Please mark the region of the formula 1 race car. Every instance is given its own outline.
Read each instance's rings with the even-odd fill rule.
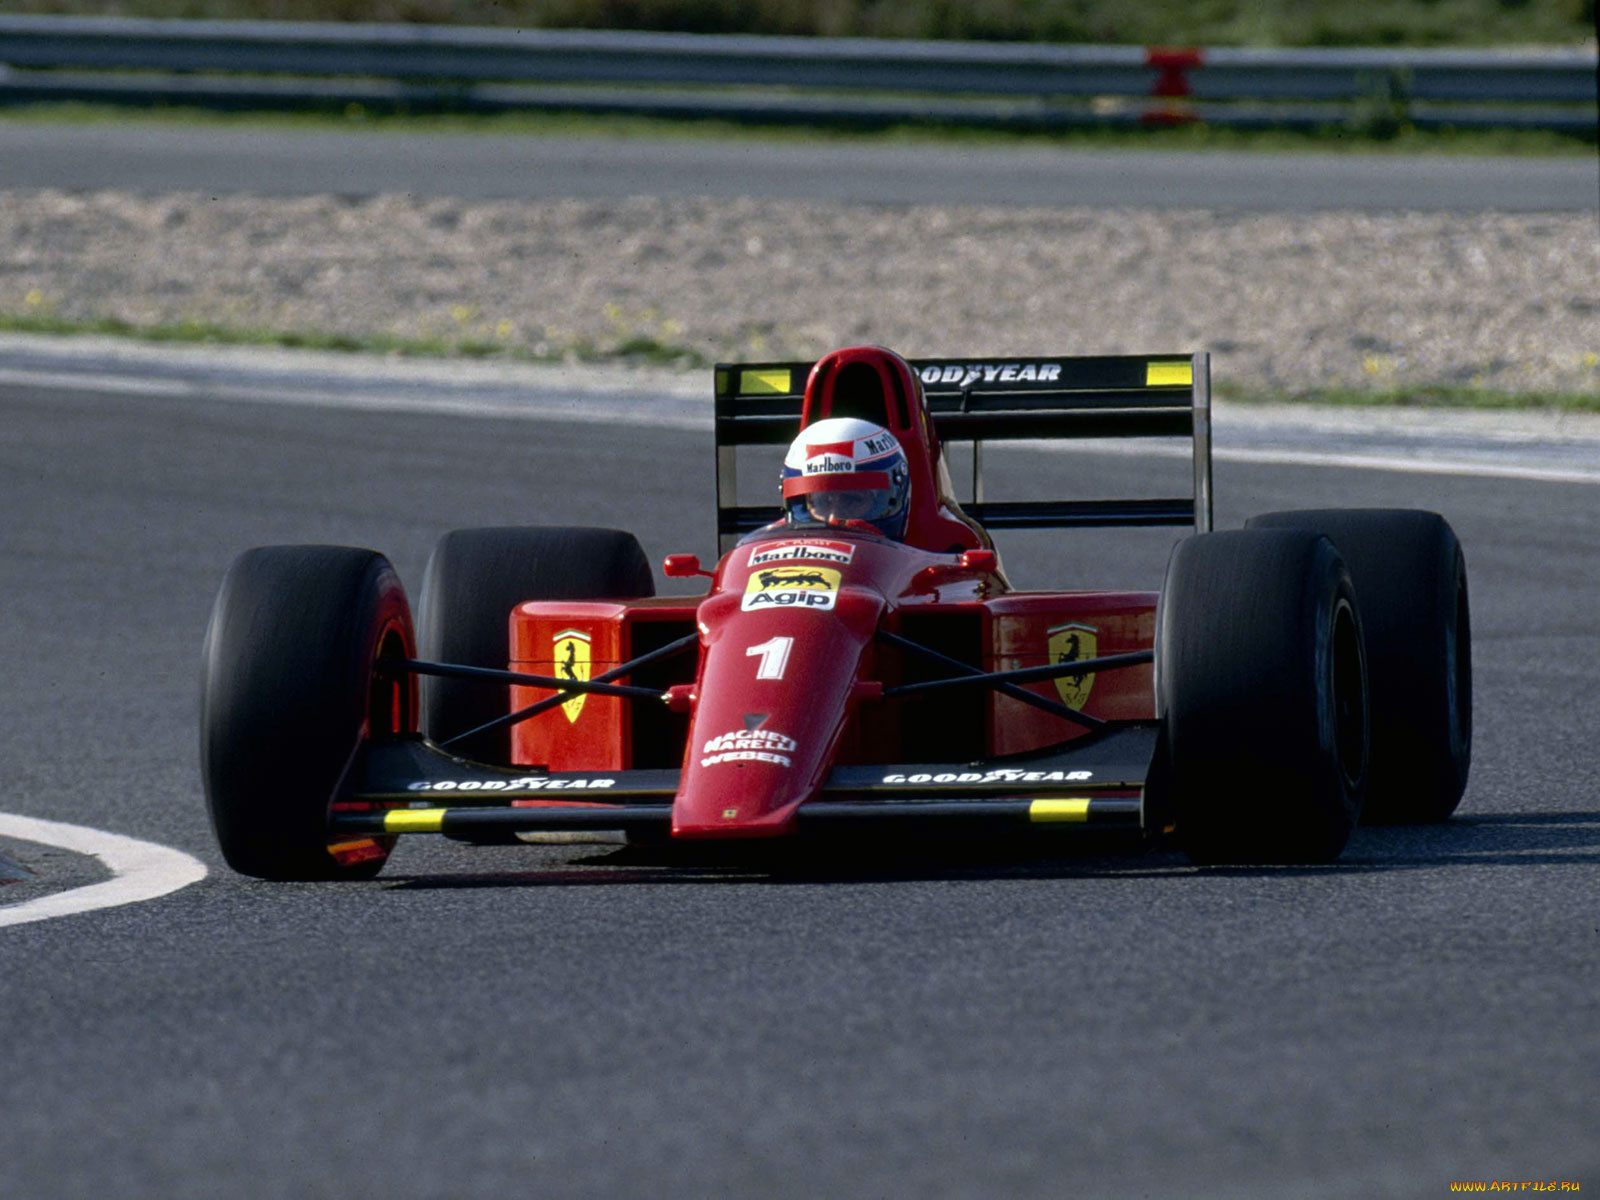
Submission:
[[[672,845],[754,839],[914,838],[1123,828],[1177,844],[1196,863],[1317,863],[1337,858],[1357,821],[1443,821],[1456,807],[1466,782],[1471,743],[1470,634],[1465,565],[1455,534],[1438,514],[1406,510],[1321,510],[1261,515],[1240,531],[1212,532],[1208,356],[907,361],[884,349],[858,346],[809,363],[728,364],[715,368],[719,562],[708,571],[691,554],[666,557],[666,576],[709,578],[703,597],[655,597],[650,566],[632,534],[594,527],[458,529],[441,539],[426,570],[415,633],[406,595],[387,559],[369,550],[316,546],[258,547],[238,557],[224,580],[207,630],[202,695],[202,766],[209,813],[226,861],[239,872],[268,879],[368,878],[378,873],[399,835],[428,833],[479,844],[593,833]],[[980,449],[986,440],[1180,436],[1192,445],[1193,494],[1176,499],[983,502]],[[785,445],[843,419],[871,424],[900,444],[891,470],[871,472],[904,500],[891,536],[863,518],[794,519],[815,481],[786,464],[791,511],[739,505],[736,485],[741,447]],[[1006,581],[991,529],[1192,526],[1172,551],[1161,592],[1016,591]],[[953,499],[946,444],[973,443],[973,500]],[[844,452],[832,444],[808,448],[819,464]]]

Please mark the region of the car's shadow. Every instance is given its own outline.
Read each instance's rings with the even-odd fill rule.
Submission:
[[[1340,860],[1329,865],[1285,867],[1194,867],[1174,844],[1148,844],[1126,834],[1064,836],[1047,839],[856,843],[845,849],[836,844],[744,844],[732,846],[584,846],[527,848],[540,859],[532,869],[385,875],[378,883],[400,889],[434,889],[711,884],[807,884],[838,882],[941,881],[1107,877],[1130,878],[1218,875],[1275,876],[1360,874],[1452,866],[1523,867],[1572,864],[1600,865],[1600,812],[1525,812],[1458,816],[1443,824],[1427,826],[1363,826],[1356,831]]]

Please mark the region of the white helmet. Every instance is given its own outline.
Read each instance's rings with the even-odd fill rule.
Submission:
[[[908,512],[909,474],[906,456],[897,439],[881,426],[857,418],[830,418],[808,425],[788,449],[782,473],[782,492],[789,525],[837,525],[854,520],[868,523],[895,540],[903,537]]]

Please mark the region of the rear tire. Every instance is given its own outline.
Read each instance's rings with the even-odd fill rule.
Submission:
[[[1331,862],[1342,850],[1361,811],[1367,776],[1366,682],[1359,615],[1348,570],[1333,544],[1318,535],[1293,531],[1253,530],[1200,535],[1180,541],[1170,558],[1158,607],[1155,653],[1157,711],[1167,756],[1168,800],[1181,846],[1195,863],[1285,864]]]
[[[201,765],[209,815],[226,862],[239,873],[272,880],[362,879],[379,873],[395,839],[332,839],[328,827],[330,806],[361,741],[369,736],[415,729],[417,689],[409,676],[377,676],[373,668],[378,657],[414,657],[414,634],[406,595],[389,561],[374,551],[331,546],[276,546],[248,550],[232,563],[216,598],[204,642],[201,695]]]
[[[1337,545],[1349,566],[1361,609],[1370,682],[1372,740],[1369,794],[1362,818],[1367,823],[1432,823],[1446,820],[1460,803],[1470,768],[1472,723],[1470,614],[1464,556],[1453,530],[1439,514],[1415,510],[1309,510],[1265,514],[1252,519],[1246,528],[1304,529],[1321,533]]]
[[[492,527],[456,530],[441,537],[427,565],[419,606],[420,655],[426,660],[503,670],[508,667],[510,616],[516,605],[529,600],[631,599],[655,594],[651,567],[635,536],[619,530],[582,527]],[[509,712],[509,687],[472,681],[427,677],[421,682],[422,725],[429,738],[440,744]],[[510,727],[504,727],[449,744],[451,754],[504,766],[510,763]]]

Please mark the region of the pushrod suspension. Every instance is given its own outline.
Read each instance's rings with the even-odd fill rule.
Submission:
[[[1153,651],[1146,650],[1122,654],[999,672],[991,672],[902,685],[883,690],[884,698],[956,687],[976,685],[998,687],[1004,682],[1018,683],[1059,678],[1063,676],[1113,670],[1141,665],[1153,662]]]
[[[559,678],[539,675],[409,659],[380,659],[374,664],[377,669],[394,673],[423,675],[548,688],[567,693],[581,693],[661,700],[665,694],[659,690],[607,683]]]
[[[1021,688],[1012,682],[1000,681],[993,684],[996,689],[1009,696],[1058,717],[1070,720],[1089,730],[1104,729],[1106,721]],[[967,676],[988,678],[981,669],[888,631],[879,630],[878,638],[891,645],[962,672]],[[892,689],[885,692],[886,697],[900,689]]]
[[[569,688],[521,709],[510,712],[474,728],[455,735],[438,744],[443,747],[479,734],[526,721],[566,702],[575,692]],[[596,684],[606,684],[637,669],[681,652],[698,642],[698,633],[692,633],[609,670],[589,681]],[[663,693],[650,693],[660,699]]]

